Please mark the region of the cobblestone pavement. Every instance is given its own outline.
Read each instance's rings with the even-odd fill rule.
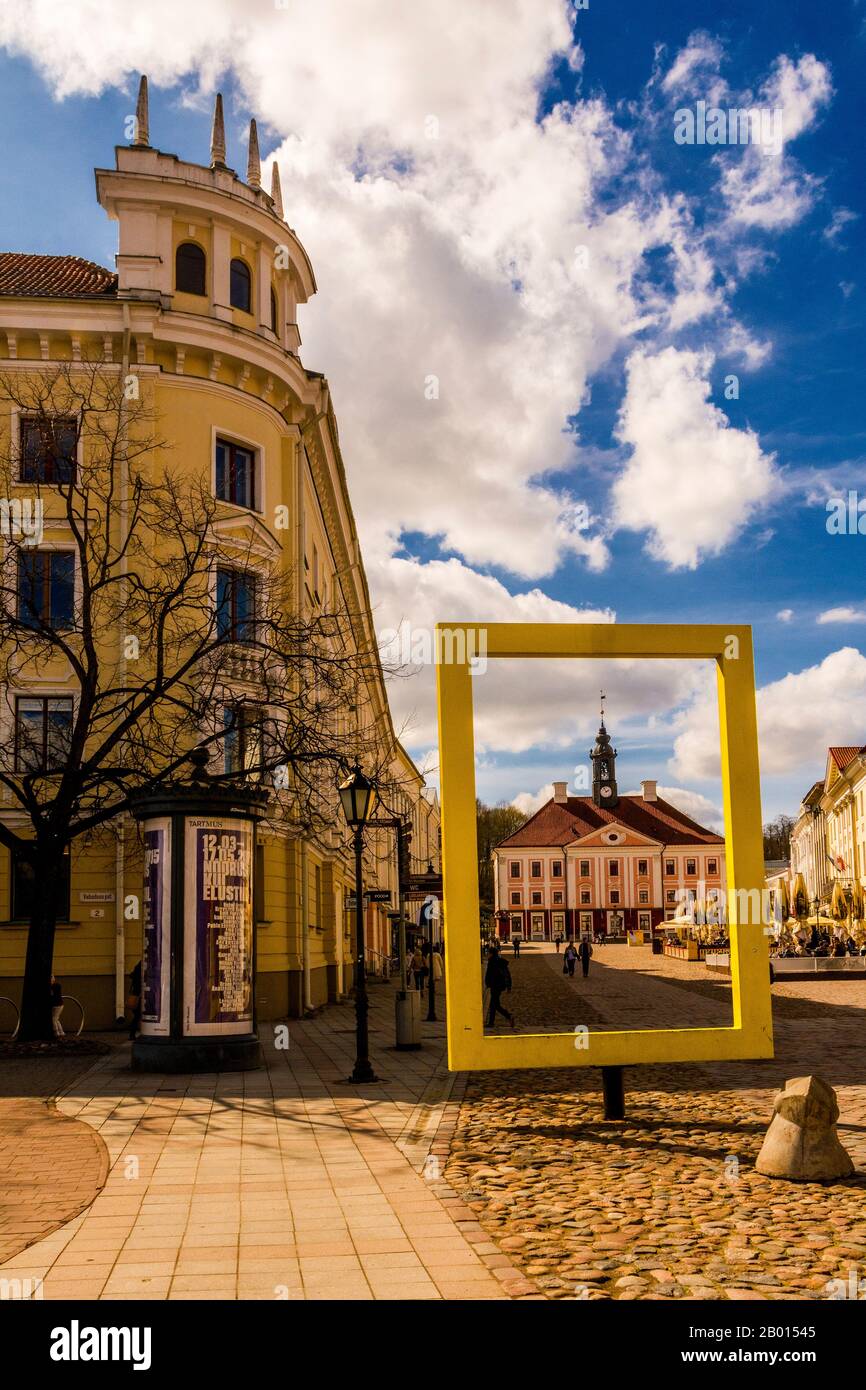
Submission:
[[[31,1244],[48,1236],[91,1204],[104,1183],[109,1166],[105,1143],[89,1126],[59,1113],[52,1099],[94,1065],[92,1056],[63,1058],[17,1059],[0,1063],[0,1264],[10,1259]]]
[[[866,1275],[866,1073],[863,1047],[866,981],[789,982],[773,987],[776,1057],[771,1061],[627,1068],[627,1120],[619,1125],[602,1120],[600,1080],[592,1070],[484,1073],[471,1077],[453,1131],[444,1177],[466,1200],[487,1232],[551,1298],[684,1299],[811,1299],[825,1297],[828,1280]],[[649,948],[597,947],[588,980],[564,978],[555,953],[523,951],[517,965],[513,998],[521,1028],[569,1029],[581,1021],[592,1027],[696,1026],[729,1018],[729,985],[700,966],[652,956]],[[772,1097],[787,1077],[813,1071],[826,1077],[837,1088],[841,1110],[840,1137],[858,1167],[853,1179],[830,1184],[789,1184],[758,1176],[753,1165],[772,1113]]]

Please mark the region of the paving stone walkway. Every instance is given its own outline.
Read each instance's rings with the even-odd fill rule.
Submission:
[[[105,1144],[89,1125],[60,1114],[52,1098],[92,1065],[92,1058],[48,1058],[35,1061],[17,1059],[0,1063],[0,1263],[5,1262],[36,1241],[48,1236],[90,1205],[105,1182],[109,1164]]]
[[[242,1074],[160,1077],[129,1073],[127,1048],[107,1058],[68,1089],[58,1108],[96,1130],[110,1152],[111,1168],[104,1189],[84,1214],[0,1266],[0,1277],[42,1278],[44,1298],[157,1299],[493,1299],[540,1296],[535,1287],[486,1234],[475,1215],[439,1175],[439,1159],[431,1153],[438,1119],[454,1081],[444,1069],[444,1024],[423,1024],[425,1047],[421,1052],[399,1053],[393,1049],[393,986],[378,985],[371,992],[371,1056],[380,1084],[361,1088],[345,1084],[354,1058],[353,1010],[335,1005],[312,1020],[288,1024],[289,1048],[274,1028],[264,1034],[267,1069]]]
[[[866,981],[833,982],[787,982],[773,988],[777,1056],[772,1061],[627,1068],[627,1121],[606,1124],[601,1112],[600,1079],[593,1071],[493,1072],[471,1077],[455,1124],[444,1175],[477,1214],[485,1230],[551,1298],[808,1299],[826,1297],[828,1280],[866,1276],[866,1070],[863,1041]],[[652,956],[648,948],[605,946],[596,950],[587,980],[564,978],[556,954],[521,952],[512,999],[522,1027],[535,1028],[541,1019],[557,1027],[692,1026],[721,1023],[729,1004],[729,986],[699,966]],[[838,1130],[859,1171],[845,1183],[789,1184],[762,1178],[752,1167],[772,1113],[772,1097],[787,1077],[812,1072],[823,1074],[837,1089],[843,1118]]]

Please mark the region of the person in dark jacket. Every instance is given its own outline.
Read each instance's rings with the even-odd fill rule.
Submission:
[[[579,955],[581,963],[583,979],[587,977],[589,972],[589,963],[592,952],[592,948],[588,940],[585,938],[581,940],[579,951]]]
[[[140,960],[132,970],[130,980],[130,992],[128,1002],[132,1009],[132,1018],[129,1030],[129,1036],[131,1040],[135,1039],[140,1028],[141,1019],[142,969],[142,963]]]
[[[510,1023],[513,1030],[515,1024],[514,1016],[501,1005],[501,994],[511,991],[512,985],[511,973],[508,965],[498,948],[494,948],[489,959],[485,976],[485,984],[490,992],[490,999],[487,1022],[487,1026],[495,1026],[496,1014],[500,1012]]]

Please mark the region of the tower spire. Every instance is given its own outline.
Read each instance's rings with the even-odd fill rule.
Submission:
[[[247,171],[247,183],[251,188],[261,188],[261,168],[256,121],[252,119],[250,123]]]
[[[221,93],[217,93],[215,103],[210,147],[211,167],[225,167],[226,161],[226,148],[222,97]]]
[[[133,146],[149,147],[149,118],[148,83],[146,75],[141,75],[140,80],[136,107]]]
[[[279,167],[275,158],[272,164],[271,179],[271,196],[273,203],[273,210],[275,214],[280,220],[284,220],[284,212],[282,198]]]
[[[617,751],[612,745],[604,723],[604,702],[607,697],[602,690],[601,695],[601,721],[594,748],[589,752],[593,770],[592,798],[595,805],[613,809],[619,801],[616,777],[616,761]]]

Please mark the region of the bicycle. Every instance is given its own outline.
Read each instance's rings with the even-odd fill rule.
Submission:
[[[64,1035],[79,1037],[84,1029],[85,1013],[84,1008],[80,1001],[74,996],[62,995],[64,1013],[67,1005],[71,1005],[78,1010],[77,1019],[77,1028],[64,1028]],[[0,1037],[6,1036],[9,1040],[13,1040],[17,1037],[20,1026],[20,1009],[10,997],[0,996],[0,1005],[8,1005],[15,1015],[15,1024],[10,1033],[0,1028]],[[73,1015],[73,1020],[77,1016]]]
[[[15,1024],[13,1029],[8,1035],[9,1040],[14,1040],[17,1035],[20,1024],[20,1011],[13,1000],[5,996],[0,996],[0,1005],[8,1005],[14,1013],[15,1017]],[[0,1029],[0,1036],[5,1036],[5,1030]]]

